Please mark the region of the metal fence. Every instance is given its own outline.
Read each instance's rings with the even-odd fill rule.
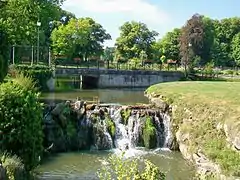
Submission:
[[[50,65],[51,63],[51,52],[49,47],[45,46],[26,46],[18,45],[14,45],[10,47],[10,64],[43,64]]]

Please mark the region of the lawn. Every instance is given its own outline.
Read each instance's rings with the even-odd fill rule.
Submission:
[[[236,136],[239,135],[240,127],[240,82],[219,82],[207,81],[201,82],[195,81],[183,82],[162,83],[152,86],[145,91],[148,93],[154,93],[163,96],[163,99],[176,107],[173,114],[173,121],[181,131],[190,135],[187,143],[191,150],[191,151],[195,152],[201,149],[208,158],[219,164],[224,174],[236,176],[240,176],[240,152],[232,149],[227,141],[226,135],[223,128],[225,124],[232,128],[231,133]]]

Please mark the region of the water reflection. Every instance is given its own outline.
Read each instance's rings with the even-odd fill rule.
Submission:
[[[46,93],[42,94],[42,100],[43,98],[46,102],[51,103],[58,101],[67,100],[74,100],[78,97],[80,97],[85,100],[92,101],[94,97],[98,97],[102,103],[114,103],[127,104],[148,103],[148,99],[144,96],[144,90],[146,89],[97,89],[95,90],[74,90],[62,92],[58,92]]]

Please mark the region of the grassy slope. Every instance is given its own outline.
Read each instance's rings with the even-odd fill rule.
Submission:
[[[234,124],[234,129],[240,131],[240,82],[173,82],[169,83],[164,83],[152,86],[146,90],[149,93],[153,92],[165,96],[165,100],[177,106],[173,119],[181,128],[182,131],[190,134],[190,140],[188,144],[193,152],[200,148],[207,156],[207,157],[218,163],[225,174],[230,175],[240,176],[240,153],[233,150],[229,147],[223,130],[218,130],[217,126],[224,123],[229,124]],[[183,120],[190,117],[192,118],[182,124]],[[189,109],[192,114],[186,111],[185,108]]]

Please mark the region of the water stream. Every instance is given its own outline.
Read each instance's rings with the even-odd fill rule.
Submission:
[[[167,173],[167,180],[185,180],[192,179],[195,169],[184,160],[179,152],[172,152],[167,149],[167,143],[171,136],[169,128],[169,117],[163,114],[154,117],[156,124],[158,128],[157,132],[157,142],[158,148],[153,150],[148,150],[138,147],[139,135],[141,128],[141,122],[138,114],[130,116],[126,125],[121,122],[120,109],[116,108],[108,108],[108,111],[116,125],[116,130],[115,139],[113,142],[110,135],[105,128],[104,133],[107,140],[112,145],[112,149],[107,151],[97,151],[96,148],[89,151],[85,151],[62,153],[57,154],[41,165],[37,170],[41,175],[40,176],[42,180],[57,180],[70,179],[83,180],[81,179],[91,180],[98,179],[96,175],[97,170],[103,166],[105,161],[111,154],[115,153],[120,154],[122,150],[126,151],[125,156],[131,158],[149,159]],[[92,97],[97,96],[99,97],[101,101],[106,103],[125,104],[148,103],[148,99],[143,96],[143,89],[136,90],[126,89],[122,90],[116,89],[114,90],[77,90],[68,92],[50,93],[43,94],[42,98],[49,103],[53,103],[56,101],[63,100],[76,99],[76,97],[80,97],[85,100],[92,100]],[[160,122],[162,118],[164,121]],[[103,123],[103,129],[105,127]]]

